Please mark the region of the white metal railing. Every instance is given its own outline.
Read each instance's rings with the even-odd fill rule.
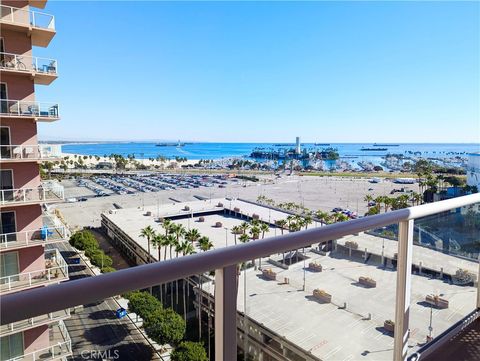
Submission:
[[[8,333],[14,333],[18,332],[22,330],[31,328],[41,324],[45,324],[51,322],[61,320],[70,316],[70,309],[66,309],[57,311],[43,315],[12,323],[0,326],[0,332],[3,336]]]
[[[0,99],[0,114],[7,116],[39,117],[40,118],[52,118],[54,119],[59,118],[59,108],[58,104],[54,103],[45,102],[29,101],[18,100],[4,99]]]
[[[6,233],[0,234],[0,249],[6,249],[13,248],[25,245],[29,245],[46,244],[52,242],[63,240],[67,238],[67,229],[63,226],[53,227],[47,227],[45,226],[39,229],[17,232]]]
[[[0,5],[0,21],[3,23],[9,23],[36,28],[44,29],[55,30],[55,19],[53,15],[48,14],[41,12],[17,8],[12,6]]]
[[[60,342],[50,341],[51,343],[56,342],[50,346],[25,354],[12,358],[5,360],[8,361],[24,361],[49,360],[56,359],[60,358],[65,359],[72,354],[72,349],[71,340],[69,336],[63,321],[59,321],[57,328],[61,335],[62,339]],[[54,333],[58,330],[54,329]]]
[[[1,277],[0,278],[0,290],[4,292],[28,287],[58,279],[68,277],[68,265],[63,258],[57,249],[45,251],[45,268],[40,270],[27,272]]]
[[[409,312],[412,260],[414,219],[432,215],[480,202],[480,194],[472,194],[435,203],[397,210],[385,213],[264,239],[253,242],[217,249],[199,254],[143,265],[106,274],[3,296],[0,310],[3,316],[0,323],[8,323],[70,307],[93,302],[134,290],[142,289],[215,270],[215,360],[225,360],[236,359],[237,345],[236,331],[237,299],[237,265],[241,263],[278,253],[309,246],[315,243],[320,243],[395,223],[399,223],[397,263],[397,275],[395,308],[394,361],[404,360],[408,349],[409,327]],[[477,307],[480,307],[480,293],[477,288]]]
[[[61,157],[60,147],[56,146],[40,144],[34,144],[30,145],[26,144],[20,145],[0,145],[0,160],[26,160],[30,159],[34,160],[39,159],[45,159],[56,158]]]
[[[43,182],[40,186],[33,188],[7,189],[0,190],[0,204],[5,205],[21,203],[40,202],[59,201],[64,199],[64,187],[54,182]]]
[[[57,60],[53,59],[44,58],[27,56],[23,55],[19,55],[11,53],[0,52],[0,68],[2,69],[22,71],[39,73],[43,74],[58,75],[58,67]]]

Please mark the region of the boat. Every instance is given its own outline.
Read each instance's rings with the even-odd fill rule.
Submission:
[[[181,143],[179,140],[178,143],[159,143],[154,146],[163,147],[181,147],[185,146],[186,143]]]
[[[315,146],[329,146],[332,144],[328,143],[314,143]]]
[[[364,151],[386,151],[389,149],[387,148],[368,148],[364,147],[359,150]]]
[[[373,146],[378,147],[397,147],[401,145],[397,144],[384,144],[374,143]]]

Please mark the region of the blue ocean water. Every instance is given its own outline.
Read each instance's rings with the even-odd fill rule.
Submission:
[[[195,143],[187,144],[182,147],[169,146],[165,147],[156,146],[156,143],[126,142],[113,143],[64,144],[61,149],[65,153],[102,156],[114,153],[126,156],[133,153],[136,158],[155,158],[160,155],[168,158],[183,157],[194,160],[205,159],[216,159],[236,157],[248,157],[254,148],[278,149],[275,143]],[[387,146],[387,151],[361,151],[362,147],[371,148],[384,148],[382,147],[373,147],[373,143],[331,143],[330,147],[337,148],[339,153],[340,157],[357,157],[366,161],[375,160],[389,153],[408,155],[412,152],[420,152],[422,157],[435,157],[442,158],[446,157],[463,156],[472,152],[480,152],[480,144],[454,144],[404,143],[397,146]],[[302,143],[302,148],[311,148],[316,147],[311,143]],[[328,147],[322,145],[315,148],[320,149]]]

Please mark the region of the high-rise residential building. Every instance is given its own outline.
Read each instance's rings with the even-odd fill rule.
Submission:
[[[68,279],[68,268],[59,251],[50,245],[55,242],[64,241],[66,237],[66,229],[44,212],[45,204],[63,200],[63,187],[52,181],[42,181],[38,165],[43,161],[51,160],[52,154],[47,147],[38,144],[37,133],[37,123],[59,120],[58,105],[36,101],[35,92],[36,85],[50,85],[57,77],[57,60],[34,57],[34,47],[47,47],[56,33],[54,17],[32,8],[45,8],[46,0],[24,0],[2,1],[0,7],[0,92],[1,168],[0,191],[1,222],[0,235],[0,294],[4,295],[28,289],[55,284]],[[40,359],[63,359],[71,354],[71,342],[62,320],[70,316],[67,309],[0,326],[1,347],[1,360]]]

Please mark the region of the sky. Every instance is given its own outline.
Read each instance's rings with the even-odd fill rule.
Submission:
[[[111,1],[83,2],[50,0],[43,12],[55,15],[57,33],[48,48],[34,48],[35,55],[58,59],[59,78],[49,86],[37,86],[37,100],[59,102],[62,120],[39,125],[40,138],[48,140],[170,140],[224,142],[292,142],[297,135],[305,142],[480,142],[480,2],[145,2]]]

